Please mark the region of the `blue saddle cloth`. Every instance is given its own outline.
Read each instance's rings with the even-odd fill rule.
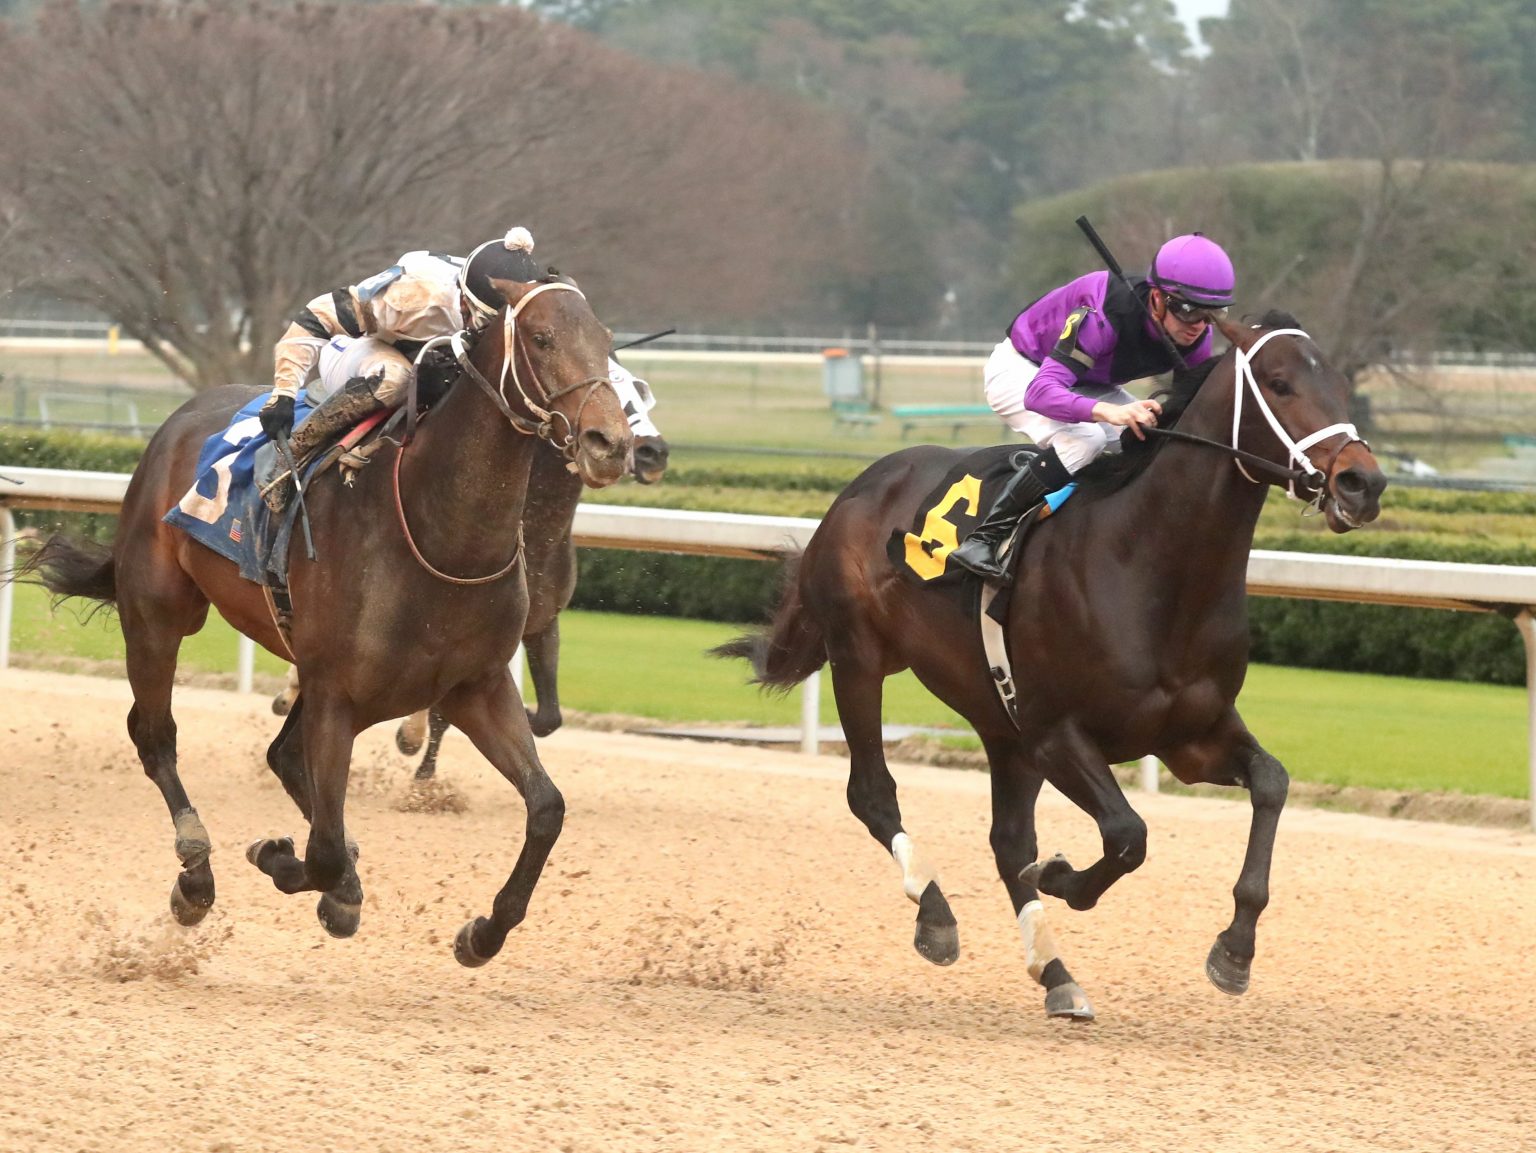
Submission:
[[[275,449],[261,427],[258,414],[270,394],[262,394],[239,409],[226,429],[207,438],[200,452],[193,486],[162,519],[239,566],[241,577],[262,584],[286,584],[288,547],[298,502],[292,501],[278,524],[261,498],[255,478],[266,474]],[[295,404],[295,425],[313,409],[302,390]]]

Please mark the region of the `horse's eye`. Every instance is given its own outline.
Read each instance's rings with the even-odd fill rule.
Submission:
[[[1284,378],[1275,378],[1270,383],[1271,390],[1278,396],[1288,396],[1293,394],[1294,390],[1292,384]]]
[[[554,344],[553,336],[549,332],[543,331],[536,331],[532,337],[533,341],[538,348],[545,350],[550,349]]]

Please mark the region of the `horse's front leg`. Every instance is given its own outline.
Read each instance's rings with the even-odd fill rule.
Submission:
[[[268,838],[251,844],[246,857],[285,893],[316,891],[323,893],[315,910],[322,925],[333,937],[351,937],[358,929],[363,893],[355,866],[356,850],[345,835],[344,806],[354,735],[350,711],[344,704],[307,690],[298,701],[297,724],[287,724],[269,752],[269,762],[310,821],[310,834],[303,859],[296,855],[292,838]]]
[[[1103,856],[1086,870],[1076,870],[1059,854],[1048,861],[1038,861],[1026,868],[1020,879],[1046,893],[1063,899],[1075,910],[1091,909],[1112,884],[1144,863],[1148,835],[1145,823],[1130,806],[1101,749],[1073,722],[1062,722],[1054,728],[1026,754],[1052,784],[1096,821],[1102,841]]]
[[[484,964],[501,950],[510,931],[524,919],[535,887],[563,826],[565,805],[563,797],[541,765],[523,704],[508,669],[502,667],[483,679],[455,687],[438,706],[449,723],[460,729],[501,774],[513,783],[523,797],[527,811],[524,842],[512,872],[494,900],[491,917],[477,917],[463,926],[455,938],[454,955],[460,963],[471,968]]]
[[[1233,890],[1235,912],[1230,926],[1219,934],[1207,958],[1206,973],[1218,989],[1235,996],[1247,992],[1256,944],[1256,922],[1268,902],[1270,869],[1279,819],[1288,795],[1288,774],[1280,762],[1257,743],[1234,709],[1210,736],[1160,754],[1174,776],[1183,782],[1247,786],[1252,806],[1250,834],[1240,874]]]
[[[1027,867],[1036,860],[1038,849],[1034,810],[1043,779],[1027,762],[1016,739],[983,738],[991,776],[992,820],[990,839],[999,874],[1007,889],[1024,946],[1027,971],[1046,991],[1047,1016],[1084,1021],[1094,1020],[1094,1012],[1084,991],[1076,984],[1060,958],[1037,891],[1022,879]]]
[[[557,615],[542,631],[524,637],[529,670],[537,705],[529,717],[532,732],[537,737],[546,737],[560,728],[563,722],[558,691],[559,639],[559,619]]]

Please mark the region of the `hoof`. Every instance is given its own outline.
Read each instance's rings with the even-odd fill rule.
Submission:
[[[1058,853],[1048,860],[1037,860],[1020,871],[1018,879],[1024,884],[1039,891],[1042,876],[1049,867],[1058,862],[1069,870],[1070,866],[1064,854]]]
[[[556,711],[551,715],[546,717],[543,710],[539,710],[529,716],[530,729],[534,736],[540,738],[547,737],[559,729],[563,723],[563,717],[560,712]]]
[[[398,751],[406,756],[413,756],[420,752],[424,743],[424,735],[412,735],[407,732],[407,727],[403,724],[397,731],[395,742]]]
[[[933,964],[944,966],[952,965],[959,957],[959,945],[957,923],[949,906],[936,882],[930,881],[921,895],[914,939],[914,946],[920,955]]]
[[[322,926],[328,934],[335,938],[342,939],[350,938],[357,932],[360,921],[361,905],[343,902],[326,893],[321,896],[316,907],[316,914]]]
[[[956,925],[940,926],[925,925],[919,920],[914,937],[914,947],[923,958],[936,965],[949,966],[957,960],[959,955],[958,929]]]
[[[1206,967],[1207,976],[1219,990],[1233,996],[1242,996],[1249,988],[1251,962],[1245,962],[1233,957],[1218,940],[1213,946],[1207,958]]]
[[[473,934],[476,926],[484,918],[474,918],[463,926],[455,936],[453,954],[458,963],[467,968],[479,968],[492,958],[480,956],[473,947]]]
[[[170,908],[178,924],[189,927],[197,925],[205,918],[211,907],[211,900],[206,904],[199,904],[190,900],[183,892],[180,877],[174,883],[170,898]]]
[[[1095,1020],[1095,1013],[1083,990],[1074,982],[1068,982],[1051,989],[1047,992],[1045,1006],[1048,1017],[1066,1019],[1084,1022],[1089,1022]]]
[[[252,842],[246,851],[246,859],[260,870],[262,856],[268,852],[275,852],[285,855],[294,855],[294,842],[292,838],[287,836],[279,838],[263,838]]]
[[[271,703],[271,709],[274,715],[282,717],[288,715],[291,710],[291,702],[286,693],[287,692],[276,694]]]

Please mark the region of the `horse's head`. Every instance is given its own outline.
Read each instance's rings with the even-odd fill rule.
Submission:
[[[505,302],[481,344],[488,359],[500,356],[498,388],[508,407],[523,419],[512,421],[520,430],[537,432],[570,460],[572,469],[592,488],[615,483],[625,472],[633,438],[622,406],[609,379],[607,364],[611,336],[574,283],[550,272],[537,282],[491,281]]]
[[[626,415],[633,438],[628,470],[639,484],[648,485],[659,481],[667,469],[670,448],[649,415],[656,401],[648,382],[636,377],[614,361],[610,366],[610,380]]]
[[[1252,329],[1224,320],[1217,322],[1221,332],[1233,344],[1233,447],[1258,454],[1293,472],[1289,489],[1292,495],[1317,503],[1333,532],[1344,533],[1376,519],[1387,480],[1370,449],[1349,419],[1348,384],[1342,374],[1328,365],[1314,342],[1290,317],[1272,312]]]

